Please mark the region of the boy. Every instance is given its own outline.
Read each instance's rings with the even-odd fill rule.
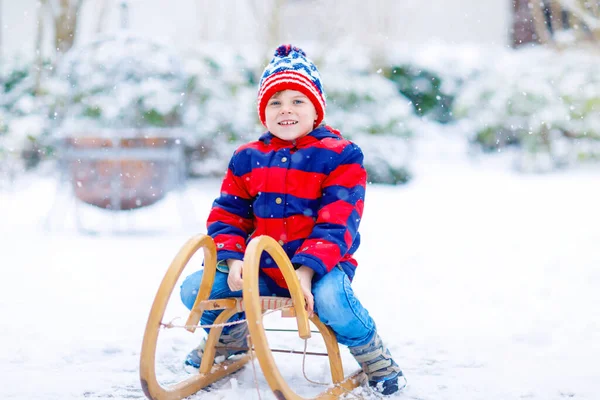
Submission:
[[[220,197],[215,200],[207,221],[208,233],[215,241],[217,248],[218,268],[210,298],[241,297],[243,258],[247,243],[251,238],[266,234],[277,240],[290,258],[295,269],[310,313],[316,312],[320,319],[333,330],[339,343],[346,345],[368,376],[369,385],[380,394],[389,395],[406,386],[406,380],[377,333],[374,321],[355,296],[350,285],[357,265],[353,255],[360,243],[358,227],[362,215],[366,181],[362,152],[358,146],[343,138],[339,132],[327,126],[320,126],[325,114],[326,104],[318,70],[301,49],[286,44],[276,50],[274,57],[263,73],[259,86],[258,115],[268,130],[259,140],[242,146],[234,152],[222,185]],[[263,253],[258,287],[261,296],[290,296],[283,277],[270,255]],[[246,347],[247,324],[239,324],[224,328],[219,341],[221,346]],[[181,288],[181,299],[190,310],[197,295],[203,271],[199,271],[186,278]],[[186,364],[199,368],[205,344],[205,340],[186,358]],[[220,311],[203,312],[202,324],[212,324]],[[228,358],[237,352],[223,349],[217,354]],[[238,320],[244,316],[236,315],[230,321]]]

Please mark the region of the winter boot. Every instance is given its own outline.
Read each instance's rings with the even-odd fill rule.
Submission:
[[[247,339],[248,331],[248,327],[246,323],[234,325],[226,335],[222,333],[216,346],[215,361],[216,363],[218,357],[222,357],[226,359],[234,355],[241,354],[248,351]],[[208,338],[204,337],[199,346],[192,350],[186,357],[185,364],[195,368],[199,368],[201,364],[203,354],[206,344]],[[225,347],[232,347],[236,349],[223,348]]]
[[[388,348],[383,344],[381,339],[376,332],[370,342],[365,345],[349,348],[350,352],[361,366],[368,378],[368,385],[376,392],[385,396],[390,395],[404,388],[407,382],[400,368],[392,358]]]

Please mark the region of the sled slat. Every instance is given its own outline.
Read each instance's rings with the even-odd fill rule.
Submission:
[[[245,311],[244,302],[242,298],[228,298],[224,299],[204,300],[196,304],[197,309],[202,311],[209,310],[215,310],[235,308],[239,313]],[[287,310],[293,308],[293,302],[291,298],[284,297],[264,296],[260,296],[260,301],[261,307],[263,311],[280,309]]]
[[[227,299],[205,300],[200,302],[199,306],[201,310],[205,311],[206,310],[217,310],[235,308],[237,309],[238,307],[236,299],[232,298]]]

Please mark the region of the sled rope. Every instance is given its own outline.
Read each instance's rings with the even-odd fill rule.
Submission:
[[[260,390],[259,386],[258,381],[255,364],[254,355],[254,351],[249,351],[251,359],[250,362],[252,366],[253,373],[253,377],[256,390],[257,390],[258,400],[261,400]],[[252,350],[253,346],[250,335],[247,335],[247,339],[249,348]]]
[[[304,346],[302,364],[302,372],[305,379],[309,382],[318,385],[324,386],[328,386],[329,384],[328,383],[324,383],[311,380],[307,375],[305,371],[305,364],[307,349],[308,339],[304,339]]]
[[[172,323],[176,320],[181,318],[179,317],[174,317],[170,322],[166,323],[161,322],[159,325],[167,329],[176,328],[190,329],[191,328],[204,328],[208,329],[216,327],[225,327],[242,324],[243,323],[247,323],[247,319],[241,319],[237,321],[223,323],[219,324],[201,325],[179,325]],[[263,316],[270,314],[274,312],[289,308],[289,306],[284,306],[277,308],[268,310],[263,313]]]
[[[304,351],[302,363],[302,372],[304,377],[306,381],[313,384],[323,386],[329,386],[329,384],[327,383],[320,382],[311,380],[307,375],[305,369],[305,364],[307,352],[308,339],[304,339]],[[360,400],[366,400],[362,396],[355,394],[339,385],[333,385],[337,387],[338,387],[344,391],[348,395]]]

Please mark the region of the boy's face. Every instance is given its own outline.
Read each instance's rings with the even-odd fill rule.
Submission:
[[[317,118],[316,110],[313,104],[303,93],[293,90],[285,90],[276,93],[268,101],[265,112],[266,126],[271,133],[282,140],[291,141],[306,135],[314,129],[314,124]]]

